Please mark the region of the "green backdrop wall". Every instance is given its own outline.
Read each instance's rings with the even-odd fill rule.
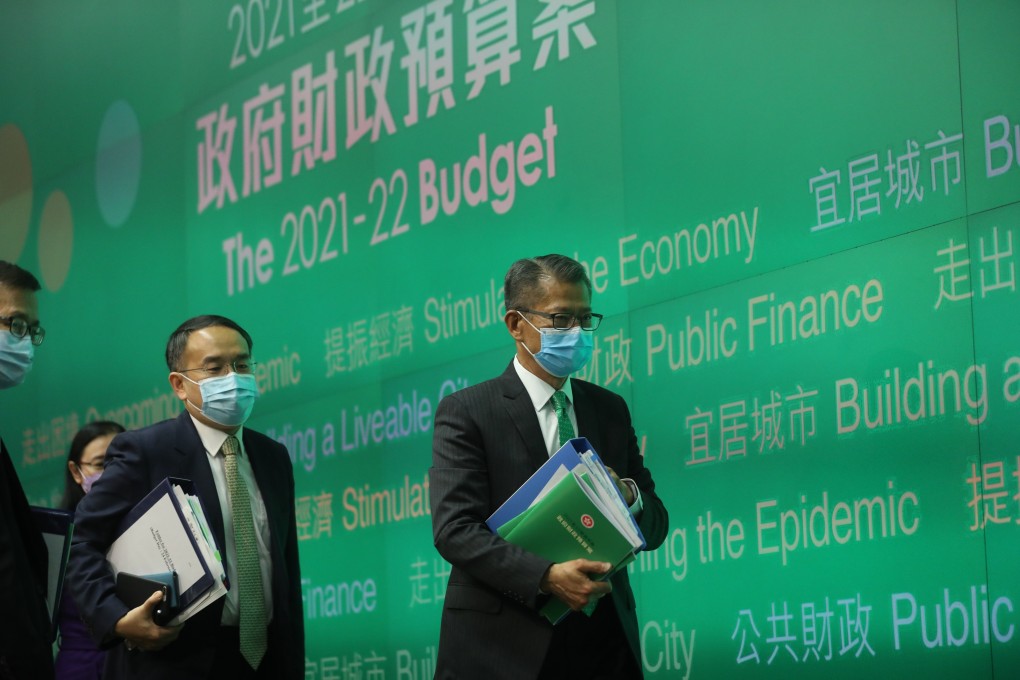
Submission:
[[[596,311],[607,313],[586,378],[622,393],[632,406],[642,448],[672,518],[669,540],[631,566],[639,603],[644,668],[650,677],[1014,677],[1020,669],[1020,417],[1020,321],[1016,275],[1020,217],[1020,3],[1004,0],[704,2],[279,0],[79,3],[13,1],[0,7],[0,255],[40,274],[46,339],[26,384],[0,395],[0,429],[34,503],[55,504],[70,436],[90,419],[113,418],[134,429],[179,413],[161,358],[166,336],[182,319],[201,312],[235,317],[254,335],[261,397],[250,425],[287,443],[296,471],[309,678],[430,678],[448,567],[433,550],[427,488],[432,414],[442,395],[500,373],[514,352],[502,326],[502,274],[518,257],[560,251],[584,261],[594,279]]]

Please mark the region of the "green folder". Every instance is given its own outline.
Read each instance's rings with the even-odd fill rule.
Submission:
[[[580,558],[608,562],[614,565],[613,569],[602,577],[602,581],[633,560],[635,552],[638,548],[621,532],[592,499],[583,487],[591,485],[582,474],[571,473],[563,477],[539,499],[517,516],[499,528],[498,534],[509,542],[557,563]],[[540,611],[551,623],[556,623],[571,611],[566,604],[557,598],[552,598]],[[595,601],[584,610],[589,616],[594,609]]]

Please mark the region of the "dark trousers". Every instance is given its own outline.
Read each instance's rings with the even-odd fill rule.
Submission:
[[[254,670],[240,653],[239,628],[230,626],[221,626],[219,630],[215,660],[209,675],[210,678],[216,678],[236,680],[271,680],[269,669],[272,665],[268,661],[269,651],[264,658],[258,670]]]
[[[575,679],[596,680],[601,678],[617,680],[642,679],[643,675],[639,662],[635,658],[628,643],[611,597],[603,597],[590,618],[579,612],[573,612],[554,628],[554,634],[538,680],[556,680]]]
[[[47,648],[42,648],[42,652],[34,655],[21,653],[17,654],[10,654],[0,653],[0,680],[51,680],[54,676],[51,654]]]

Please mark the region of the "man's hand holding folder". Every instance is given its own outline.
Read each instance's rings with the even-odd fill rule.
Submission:
[[[153,651],[161,649],[176,640],[184,624],[165,626],[161,626],[153,621],[153,614],[156,609],[163,601],[165,593],[163,589],[155,590],[149,598],[139,606],[132,609],[118,621],[115,627],[115,633],[126,640],[129,648],[136,648],[148,651]]]
[[[539,584],[542,592],[555,596],[540,611],[552,623],[558,623],[572,610],[591,614],[598,598],[613,590],[608,578],[617,570],[624,568],[645,545],[644,537],[630,512],[624,495],[628,490],[615,474],[606,468],[586,439],[581,437],[569,440],[485,521],[491,530],[506,540],[554,562]]]
[[[612,584],[607,580],[596,580],[609,573],[613,565],[607,562],[600,562],[584,559],[575,559],[568,562],[553,564],[542,579],[541,588],[544,593],[552,595],[560,599],[573,611],[581,611],[594,601],[612,591]]]
[[[119,535],[107,552],[107,559],[117,581],[119,598],[131,610],[115,625],[115,633],[128,641],[129,645],[148,650],[161,649],[175,640],[185,620],[226,594],[225,573],[199,499],[187,491],[193,487],[188,480],[168,478],[158,485],[135,507],[122,524]],[[173,599],[177,602],[165,602],[166,611],[161,610],[162,597],[170,591],[163,578],[172,573]],[[146,594],[144,584],[148,580],[153,589]]]

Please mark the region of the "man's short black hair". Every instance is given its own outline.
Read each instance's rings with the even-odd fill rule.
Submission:
[[[513,263],[505,276],[504,287],[505,307],[507,311],[529,308],[535,304],[535,297],[540,291],[539,284],[544,281],[553,281],[572,284],[583,283],[591,297],[592,285],[585,269],[579,262],[566,256],[557,254],[549,254],[541,256],[521,259]]]
[[[230,328],[238,332],[246,341],[250,352],[254,346],[250,335],[240,325],[228,318],[217,315],[200,315],[184,321],[169,337],[166,348],[166,360],[169,371],[181,371],[181,361],[190,334],[194,331],[210,327],[219,326]]]
[[[40,290],[41,286],[37,278],[31,273],[17,265],[0,259],[0,285],[16,290],[32,292],[36,292]]]

